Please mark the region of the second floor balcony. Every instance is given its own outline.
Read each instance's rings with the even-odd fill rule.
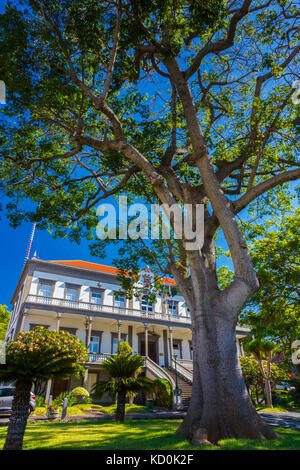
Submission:
[[[98,315],[105,317],[105,315],[112,316],[133,318],[147,321],[152,320],[156,320],[166,322],[186,324],[187,326],[191,325],[191,320],[190,316],[179,315],[145,310],[109,305],[80,301],[71,300],[60,298],[36,295],[29,294],[26,299],[26,304],[44,306],[48,309],[52,307],[56,311],[60,308],[66,309],[72,313],[82,313],[87,314],[89,313],[94,316]]]

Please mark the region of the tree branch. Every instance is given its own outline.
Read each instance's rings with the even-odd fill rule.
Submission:
[[[295,169],[276,175],[273,177],[266,180],[254,187],[253,187],[240,198],[233,202],[234,212],[237,213],[243,209],[251,202],[259,196],[267,191],[272,188],[282,183],[298,179],[300,176],[300,169]]]

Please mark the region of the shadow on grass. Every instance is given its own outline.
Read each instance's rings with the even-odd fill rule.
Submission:
[[[24,449],[40,449],[66,450],[70,449],[103,450],[200,450],[231,450],[235,449],[242,450],[281,450],[285,449],[296,450],[300,449],[300,433],[285,429],[279,430],[282,439],[271,441],[257,441],[229,439],[219,442],[220,446],[200,447],[194,447],[181,436],[173,435],[181,421],[177,420],[128,420],[121,424],[113,422],[94,421],[43,423],[32,423],[28,425],[24,440]],[[3,446],[6,431],[4,427],[0,431],[0,446]]]

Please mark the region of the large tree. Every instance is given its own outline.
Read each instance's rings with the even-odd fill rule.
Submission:
[[[275,203],[281,186],[299,176],[296,158],[295,120],[297,107],[292,84],[297,79],[296,60],[300,47],[296,45],[298,11],[294,3],[283,0],[250,0],[164,1],[125,0],[100,2],[96,0],[32,0],[21,7],[8,5],[0,20],[1,41],[0,48],[1,77],[6,82],[8,99],[1,127],[1,169],[4,191],[12,199],[8,207],[12,223],[16,225],[23,219],[37,220],[39,228],[51,228],[55,234],[77,240],[82,236],[91,237],[97,222],[95,208],[99,201],[116,194],[130,194],[146,201],[169,204],[205,204],[205,223],[204,244],[201,250],[187,251],[186,240],[159,240],[147,243],[141,239],[139,252],[133,251],[133,259],[150,257],[160,273],[173,276],[191,312],[193,335],[194,367],[193,392],[189,411],[178,431],[194,441],[193,435],[206,435],[211,443],[229,437],[272,439],[276,434],[256,413],[246,392],[236,351],[235,330],[240,312],[249,296],[257,291],[259,284],[238,221],[247,206],[257,201],[258,207],[264,194],[266,204]],[[234,279],[224,290],[220,290],[216,269],[216,231],[224,234],[234,267]],[[26,212],[21,202],[28,197],[37,204],[35,210]]]

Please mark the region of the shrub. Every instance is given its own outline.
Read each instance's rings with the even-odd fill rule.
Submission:
[[[171,385],[168,380],[164,379],[155,379],[153,382],[154,388],[153,386],[154,396],[155,394],[154,404],[159,407],[162,407],[171,409],[173,405],[173,393]]]
[[[71,395],[74,396],[84,398],[89,397],[89,393],[85,388],[81,387],[76,387],[71,391]]]
[[[68,398],[68,406],[72,406],[76,404],[77,404],[77,400],[75,396],[72,395],[71,392],[62,392],[58,397],[57,396],[53,402],[53,404],[54,404],[58,406],[63,406],[63,402],[65,398]]]
[[[89,397],[89,393],[85,388],[81,387],[76,387],[71,391],[71,395],[72,397],[76,397],[77,403],[84,403],[86,399],[90,398]]]
[[[36,407],[41,407],[45,406],[45,401],[44,397],[37,395],[35,399]]]
[[[126,341],[123,341],[119,343],[117,350],[117,354],[126,355],[130,355],[132,353],[133,349]]]

